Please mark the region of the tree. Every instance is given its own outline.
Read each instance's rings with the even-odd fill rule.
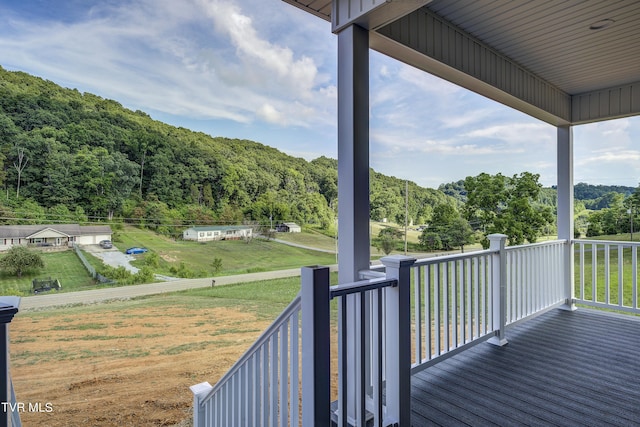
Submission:
[[[531,243],[535,242],[546,226],[553,222],[552,209],[548,206],[543,205],[538,201],[542,185],[538,183],[539,175],[526,172],[509,178],[499,174],[493,176],[483,173],[475,177],[468,177],[464,180],[468,198],[464,209],[467,219],[477,224],[486,236],[482,242],[484,247],[488,247],[488,241],[486,235],[494,233],[505,233],[509,238],[510,244],[515,245],[522,244],[525,240]]]
[[[15,274],[20,278],[23,272],[34,269],[40,268],[44,268],[44,262],[40,254],[34,252],[23,246],[14,246],[10,249],[9,249],[4,257],[0,259],[0,267],[11,274]]]
[[[433,232],[428,229],[424,229],[422,233],[419,237],[420,246],[427,250],[431,251],[440,250],[442,249],[442,242],[439,233]]]
[[[19,198],[20,189],[22,172],[23,172],[28,162],[29,158],[26,157],[24,153],[24,148],[20,147],[17,147],[17,162],[18,163],[14,162],[14,167],[17,171],[17,175],[16,198]]]
[[[447,232],[448,240],[452,247],[460,247],[462,252],[464,252],[464,247],[465,245],[473,243],[474,241],[473,237],[474,233],[469,223],[465,219],[461,217],[457,217],[450,223]]]
[[[460,214],[455,207],[449,204],[438,204],[433,211],[432,219],[428,228],[425,228],[419,237],[419,241],[422,247],[428,250],[451,250],[456,247],[460,247],[464,252],[464,245],[469,244],[473,242],[473,231],[468,222]]]
[[[378,236],[378,241],[376,245],[379,250],[382,250],[385,255],[388,255],[396,248],[402,237],[402,232],[395,228],[387,227],[380,230]]]

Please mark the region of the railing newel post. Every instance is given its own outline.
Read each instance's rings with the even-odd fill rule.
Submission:
[[[194,397],[193,408],[194,406],[193,417],[193,427],[205,427],[205,407],[201,404],[202,398],[206,396],[213,387],[207,382],[203,382],[189,387],[192,392]]]
[[[393,422],[400,426],[409,426],[411,415],[411,312],[411,268],[417,259],[400,255],[382,257],[381,262],[385,265],[387,278],[398,280],[398,286],[385,288],[386,323],[385,336],[386,390],[386,412],[385,426],[389,422]]]
[[[331,424],[330,413],[330,306],[329,287],[330,289],[329,267],[303,267],[301,273],[302,349],[302,426],[327,426]]]
[[[506,314],[507,291],[506,262],[505,249],[507,236],[503,234],[492,234],[487,236],[490,242],[490,251],[492,251],[492,297],[493,327],[495,335],[487,341],[495,346],[505,346],[508,342],[505,336]]]

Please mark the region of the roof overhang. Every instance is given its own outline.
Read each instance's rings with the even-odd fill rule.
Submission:
[[[52,228],[45,228],[25,237],[26,239],[47,238],[66,238],[70,237],[70,235],[59,231]]]
[[[331,22],[334,31],[338,32],[347,25],[356,24],[370,30],[370,46],[375,50],[554,125],[579,124],[636,115],[640,114],[640,31],[640,2],[634,0],[604,1],[592,0],[568,0],[560,2],[529,0],[498,1],[488,0],[362,0],[358,2],[347,0],[282,0]]]

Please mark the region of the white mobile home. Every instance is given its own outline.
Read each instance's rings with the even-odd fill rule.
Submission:
[[[192,240],[200,242],[204,241],[221,240],[237,240],[252,237],[252,228],[247,226],[203,226],[199,227],[191,227],[183,232],[183,240]]]

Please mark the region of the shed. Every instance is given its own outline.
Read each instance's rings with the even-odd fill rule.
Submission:
[[[280,224],[276,226],[276,231],[280,232],[299,233],[301,232],[301,227],[295,223],[291,222],[286,222]]]

